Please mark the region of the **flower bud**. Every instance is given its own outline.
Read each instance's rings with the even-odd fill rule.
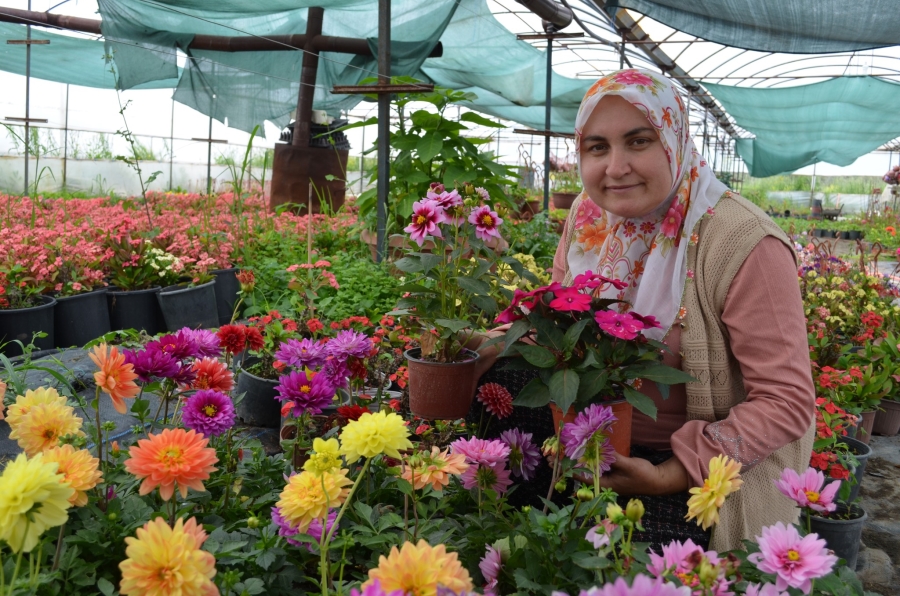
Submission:
[[[625,516],[622,508],[618,504],[614,503],[609,503],[606,511],[608,519],[615,523],[620,523]]]
[[[249,496],[244,495],[240,497],[241,504],[242,503],[244,503],[248,501],[249,500]]]
[[[119,456],[121,452],[120,447],[117,441],[112,441],[110,445],[110,453],[113,457],[117,457]]]
[[[592,500],[594,497],[593,490],[589,487],[583,486],[577,490],[576,495],[579,501],[586,502]]]
[[[631,521],[635,523],[638,523],[645,513],[645,508],[642,502],[638,499],[631,499],[628,503],[625,512],[626,517]]]
[[[696,571],[702,586],[711,586],[717,579],[719,575],[719,568],[711,563],[707,557],[703,557]]]
[[[255,516],[250,516],[247,520],[247,527],[250,528],[255,528],[259,527],[260,523],[260,519]]]
[[[116,513],[114,512],[110,512],[107,516],[108,520],[111,521],[116,521],[118,517]]]
[[[566,482],[564,478],[562,478],[556,483],[554,488],[557,492],[562,493],[566,488]]]
[[[470,183],[466,183],[464,186],[464,194],[468,196],[472,196],[476,194],[475,187]]]

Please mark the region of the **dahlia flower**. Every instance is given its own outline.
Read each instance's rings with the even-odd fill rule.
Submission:
[[[274,355],[275,358],[289,366],[299,369],[310,368],[315,368],[323,364],[326,358],[325,349],[324,345],[307,338],[300,340],[290,339],[286,342],[282,342]]]
[[[625,579],[620,577],[613,583],[608,583],[601,587],[594,587],[580,592],[578,596],[691,596],[691,589],[685,586],[677,586],[659,579],[654,580],[645,575],[636,575],[630,587]],[[569,596],[565,593],[554,591],[551,596]]]
[[[778,521],[776,525],[762,528],[762,536],[755,538],[761,551],[749,555],[748,560],[755,564],[760,571],[776,575],[776,590],[785,590],[789,587],[797,588],[807,594],[811,589],[811,580],[822,577],[830,573],[838,559],[827,547],[826,542],[814,533],[801,538],[795,526],[786,526]]]
[[[415,453],[405,459],[401,478],[411,483],[415,491],[419,490],[430,484],[435,491],[441,490],[450,483],[450,476],[463,474],[469,467],[462,454],[449,454],[446,450],[442,451],[436,446],[432,446],[431,452],[421,452]]]
[[[573,460],[577,460],[583,457],[589,446],[592,450],[608,441],[611,426],[616,420],[611,408],[597,404],[591,404],[590,406],[578,414],[573,422],[564,425],[560,435],[560,441],[564,446],[566,455]]]
[[[362,359],[370,354],[372,347],[372,343],[369,337],[363,333],[350,330],[345,330],[339,332],[336,336],[328,341],[325,346],[325,351],[331,356],[339,360],[344,361],[351,357]]]
[[[486,205],[475,208],[468,216],[468,221],[476,227],[475,233],[477,238],[486,241],[492,238],[501,238],[498,228],[503,222],[503,219]]]
[[[160,487],[160,494],[163,500],[167,501],[173,496],[176,485],[183,498],[187,496],[188,487],[201,492],[205,490],[203,483],[215,469],[214,464],[218,461],[214,449],[207,447],[208,439],[192,430],[177,429],[164,429],[160,434],[150,434],[147,439],[142,439],[129,450],[130,458],[123,462],[127,471],[143,481],[139,491],[140,495],[145,495]]]
[[[350,596],[405,596],[405,593],[401,590],[395,590],[387,592],[382,588],[379,581],[376,580],[371,582],[367,582],[366,586],[360,590],[356,588],[351,589]]]
[[[58,446],[60,438],[66,435],[85,436],[81,429],[82,419],[76,416],[72,407],[67,405],[62,405],[58,402],[51,403],[41,403],[28,408],[23,415],[22,410],[17,411],[15,417],[10,416],[9,423],[11,430],[9,438],[17,440],[19,446],[29,458],[49,448]]]
[[[305,413],[317,414],[321,413],[322,409],[332,404],[336,389],[327,376],[321,373],[293,371],[288,374],[280,377],[276,390],[279,395],[275,398],[283,402],[293,402],[295,416],[299,416]]]
[[[196,431],[208,437],[220,435],[234,426],[235,420],[235,410],[231,399],[225,394],[212,390],[200,390],[186,400],[183,410],[183,422],[185,427]]]
[[[159,349],[144,349],[139,351],[133,350],[124,350],[125,363],[131,365],[139,380],[145,383],[150,383],[154,377],[161,378],[172,378],[177,376],[181,369],[180,362],[171,355]]]
[[[353,463],[361,457],[370,458],[383,453],[396,459],[400,458],[399,449],[410,449],[412,445],[408,438],[409,431],[401,417],[395,413],[386,413],[382,411],[375,413],[365,413],[358,420],[349,422],[344,428],[340,436],[341,446],[341,452],[345,457],[348,463]]]
[[[319,475],[304,471],[291,477],[280,495],[280,499],[276,504],[281,514],[290,525],[305,533],[313,520],[326,518],[329,508],[340,507],[349,494],[352,481],[347,478],[348,469],[325,471]]]
[[[209,389],[225,393],[232,391],[234,387],[234,379],[233,374],[224,363],[213,357],[203,357],[205,358],[195,360],[191,366],[192,370],[196,376],[191,384],[191,388],[197,390]]]
[[[433,547],[424,540],[420,540],[416,546],[409,542],[403,543],[401,550],[394,546],[387,557],[380,555],[378,567],[369,570],[369,579],[361,587],[365,589],[378,581],[384,591],[400,590],[405,594],[414,594],[418,596],[436,596],[438,586],[443,586],[457,593],[474,589],[471,578],[466,570],[460,563],[456,553],[447,553],[444,544]]]
[[[748,584],[746,588],[745,596],[790,596],[789,592],[778,590],[774,584],[770,584]]]
[[[489,412],[501,420],[512,414],[513,410],[513,398],[509,391],[501,385],[496,383],[485,383],[479,387],[477,395],[478,401],[482,403]]]
[[[304,464],[303,469],[317,475],[340,469],[342,465],[340,450],[340,445],[337,439],[331,438],[326,440],[318,437],[313,440],[312,448],[314,452]]]
[[[822,472],[810,467],[802,474],[798,475],[796,471],[790,468],[785,468],[779,480],[775,481],[776,486],[782,494],[793,500],[801,507],[806,507],[819,512],[831,512],[836,509],[835,496],[840,486],[840,482],[833,482],[823,488],[825,478]]]
[[[246,327],[241,325],[225,325],[220,327],[217,333],[221,346],[227,353],[236,354],[241,352],[245,349],[247,340]]]
[[[485,580],[485,590],[493,590],[497,587],[499,575],[502,568],[502,552],[491,545],[487,545],[484,557],[479,561],[479,568]]]
[[[146,344],[145,349],[153,351],[161,351],[168,354],[179,361],[198,357],[199,345],[190,329],[184,328],[174,334],[168,334]]]
[[[163,518],[157,517],[136,530],[136,537],[126,537],[126,559],[119,564],[121,572],[120,593],[125,596],[157,596],[165,594],[179,594],[183,596],[218,596],[219,592],[212,580],[216,573],[214,555],[200,549],[207,537],[206,533],[193,517],[185,523],[180,517],[171,529]]]
[[[216,333],[205,329],[190,329],[186,327],[177,333],[183,333],[190,336],[197,347],[195,354],[195,358],[219,358],[222,354],[222,349],[220,339]]]
[[[49,528],[61,525],[67,521],[70,498],[75,492],[73,488],[64,482],[64,476],[58,473],[58,464],[54,462],[46,462],[40,453],[29,459],[21,452],[13,461],[8,463],[0,476],[0,539],[6,542],[14,552],[30,552],[38,543],[40,536]]]
[[[104,342],[93,348],[89,353],[91,360],[97,365],[100,370],[94,373],[95,383],[101,390],[109,395],[117,412],[124,415],[127,411],[124,399],[135,397],[141,389],[133,382],[137,377],[132,365],[125,362],[125,356],[119,353],[116,346],[107,347]]]
[[[469,439],[460,438],[453,442],[450,446],[453,453],[462,454],[470,463],[484,466],[504,465],[510,453],[510,449],[508,445],[498,440],[486,440],[473,437]]]
[[[76,507],[82,507],[88,503],[87,491],[95,487],[102,479],[102,475],[98,468],[99,464],[99,459],[93,457],[90,452],[85,449],[76,450],[72,445],[67,444],[57,447],[53,447],[46,450],[43,455],[44,462],[54,462],[58,464],[57,473],[63,476],[63,482],[69,485],[74,491],[69,498],[70,504]]]
[[[428,235],[435,237],[443,237],[438,224],[446,222],[446,220],[443,210],[439,207],[435,201],[427,200],[414,202],[410,225],[404,228],[404,231],[410,234],[410,238],[422,247]]]
[[[67,401],[66,397],[59,394],[55,388],[40,387],[34,390],[26,390],[25,395],[18,395],[14,404],[10,405],[7,411],[6,416],[7,423],[12,427],[17,425],[19,418],[29,413],[34,406],[41,404],[56,404],[62,406],[67,406]]]
[[[531,479],[532,474],[537,467],[541,460],[541,455],[537,447],[532,441],[532,433],[525,433],[517,429],[512,429],[501,432],[500,439],[510,448],[509,463],[512,474],[527,481]]]
[[[245,332],[247,347],[250,351],[259,351],[264,347],[265,341],[260,330],[255,327],[247,327]]]
[[[693,495],[688,501],[688,512],[686,519],[696,518],[698,524],[705,530],[719,521],[719,510],[729,494],[738,490],[742,483],[739,475],[741,464],[723,455],[715,456],[710,462],[709,467],[710,472],[702,487],[691,488],[689,492]]]
[[[299,529],[291,525],[289,521],[282,515],[278,507],[272,507],[272,519],[278,528],[279,535],[285,538],[288,543],[298,547],[304,547],[311,552],[313,552],[313,543],[307,542],[302,542],[294,538],[296,536],[302,533]],[[322,536],[322,523],[320,519],[316,518],[311,521],[305,533],[315,540],[315,544],[320,543]],[[332,509],[327,516],[325,531],[326,535],[331,532],[337,517],[338,513],[336,509]]]

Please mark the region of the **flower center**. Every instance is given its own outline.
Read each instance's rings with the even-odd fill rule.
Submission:
[[[796,562],[800,560],[800,555],[798,551],[794,549],[791,549],[787,551],[787,558],[789,561]]]
[[[42,436],[46,439],[51,439],[55,438],[55,433],[53,429],[47,429],[43,432]]]
[[[425,223],[427,220],[426,216],[420,215],[416,218],[416,223],[420,225]]]
[[[201,410],[209,417],[213,417],[218,413],[218,408],[213,404],[206,404]]]
[[[810,503],[817,503],[819,500],[820,496],[818,492],[814,491],[805,491],[805,494]]]
[[[305,384],[300,387],[300,391],[303,393],[308,394],[311,392],[311,386],[307,384]]]
[[[482,217],[482,224],[486,226],[492,226],[494,221],[491,215],[487,214]]]
[[[168,466],[178,465],[183,455],[183,452],[181,448],[173,446],[167,448],[162,451],[159,457],[160,462]]]
[[[209,380],[206,376],[201,376],[196,379],[194,383],[194,388],[199,389],[208,389],[210,386]]]

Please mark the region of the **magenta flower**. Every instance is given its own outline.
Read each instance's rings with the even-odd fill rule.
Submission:
[[[524,316],[518,312],[515,306],[511,305],[505,309],[495,318],[494,322],[498,324],[504,324],[511,323],[517,320],[524,318]]]
[[[607,442],[612,424],[616,419],[611,408],[597,404],[591,404],[590,406],[578,414],[572,423],[565,424],[560,434],[560,439],[564,446],[566,456],[574,460],[584,457],[588,446],[593,447],[600,443]]]
[[[510,449],[509,464],[512,474],[526,481],[530,480],[534,471],[542,459],[540,452],[532,440],[532,433],[525,433],[518,429],[509,429],[501,433],[500,438]]]
[[[124,350],[125,362],[133,365],[134,372],[138,375],[139,380],[145,383],[150,383],[153,377],[162,378],[172,378],[178,375],[181,368],[179,362],[169,354],[159,350],[153,350],[146,349],[139,351]]]
[[[502,568],[502,552],[490,545],[488,545],[484,556],[479,563],[479,568],[485,580],[485,590],[493,590],[497,587],[499,575]]]
[[[294,406],[294,415],[298,417],[304,413],[320,414],[324,407],[331,405],[335,392],[335,388],[328,377],[321,373],[313,375],[302,372],[294,371],[281,377],[275,391],[280,395],[275,398],[283,402],[291,401]]]
[[[484,490],[493,490],[499,495],[504,494],[512,484],[509,471],[504,464],[498,464],[494,466],[482,465],[471,465],[461,474],[460,478],[464,488],[468,489],[477,488]]]
[[[327,342],[325,349],[327,354],[341,361],[346,361],[349,357],[353,357],[361,359],[369,355],[372,348],[372,343],[368,336],[363,333],[350,330],[345,330],[340,332],[332,339]]]
[[[322,366],[319,374],[324,376],[333,385],[335,389],[340,388],[347,388],[349,384],[349,377],[351,373],[346,360],[336,358],[332,356],[328,356],[325,362]]]
[[[304,547],[310,552],[314,552],[314,546],[320,543],[322,532],[322,525],[321,520],[315,519],[311,522],[306,533],[308,535],[315,540],[315,544],[308,542],[302,542],[293,538],[301,533],[296,527],[291,526],[289,521],[284,518],[277,507],[271,507],[272,521],[279,527],[278,532],[280,536],[284,537],[289,544],[299,547]],[[326,534],[331,531],[337,516],[337,511],[333,509],[329,511],[326,522]]]
[[[186,400],[183,410],[183,422],[185,427],[209,437],[220,435],[234,426],[235,420],[235,411],[233,403],[229,397],[219,392],[212,390],[200,390]]]
[[[811,580],[822,577],[830,573],[838,558],[828,550],[825,540],[821,539],[814,533],[801,538],[795,526],[785,526],[781,521],[775,524],[762,529],[762,536],[755,538],[761,551],[749,555],[748,560],[754,563],[760,571],[776,575],[775,589],[784,590],[788,587],[798,588],[805,593],[810,592]]]
[[[645,329],[657,328],[661,328],[661,324],[659,322],[654,316],[646,315],[640,315],[632,311],[628,313]]]
[[[411,223],[403,230],[410,234],[410,238],[414,241],[421,247],[428,236],[438,237],[442,237],[441,231],[438,225],[445,222],[446,220],[443,210],[436,202],[429,200],[414,202]]]
[[[278,360],[292,367],[299,369],[317,367],[324,363],[326,359],[325,348],[323,344],[314,341],[308,338],[300,340],[292,339],[281,343],[278,350],[274,353],[274,357]]]
[[[496,212],[492,211],[489,206],[481,206],[474,209],[468,217],[468,221],[472,224],[476,226],[476,237],[484,241],[486,241],[492,237],[496,238],[500,238],[500,234],[497,229],[503,222]]]
[[[451,208],[461,206],[463,205],[463,200],[456,189],[448,192],[447,191],[435,192],[429,190],[426,195],[426,199],[433,201],[438,206],[445,211]]]
[[[510,448],[503,442],[499,440],[486,440],[473,437],[474,438],[466,439],[461,438],[451,443],[451,451],[455,454],[462,454],[470,464],[492,466],[505,463],[510,453]]]
[[[216,333],[205,329],[199,329],[193,330],[186,327],[179,330],[178,334],[184,334],[189,335],[197,346],[196,355],[197,358],[219,358],[222,354],[222,350],[219,337]]]
[[[830,512],[836,510],[835,496],[840,485],[838,481],[823,487],[825,480],[824,474],[820,471],[810,467],[802,475],[798,475],[796,471],[790,468],[785,468],[779,480],[775,481],[776,486],[784,495],[793,500],[801,507],[806,507],[819,512]]]
[[[653,579],[645,575],[638,574],[633,580],[630,587],[625,579],[620,577],[613,583],[608,583],[601,587],[594,587],[580,592],[578,596],[691,596],[691,589],[685,586],[677,586],[671,583],[665,582],[661,579]],[[554,591],[551,596],[569,596],[563,592]]]
[[[602,285],[606,284],[610,284],[617,289],[621,290],[628,286],[626,283],[617,279],[608,278],[602,275],[596,274],[589,270],[582,274],[577,275],[573,280],[573,286],[580,290],[588,288],[593,290]]]
[[[594,319],[603,331],[615,337],[626,340],[631,340],[635,339],[643,328],[643,324],[633,317],[631,313],[620,314],[613,311],[599,311],[595,313]]]
[[[355,588],[351,589],[350,596],[406,596],[402,590],[394,590],[386,593],[382,588],[379,580],[374,580],[371,584],[367,584],[362,590]],[[441,585],[438,588],[438,594],[440,594]]]
[[[168,334],[161,337],[157,340],[149,342],[145,347],[148,350],[157,350],[165,352],[177,360],[182,360],[190,358],[196,358],[199,350],[198,344],[192,333],[185,333],[183,329],[175,334]]]
[[[553,300],[549,302],[549,307],[558,311],[589,311],[592,299],[590,295],[582,293],[577,289],[573,287],[565,287],[555,292]]]

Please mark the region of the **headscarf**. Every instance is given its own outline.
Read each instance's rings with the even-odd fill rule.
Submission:
[[[623,300],[638,314],[656,316],[662,328],[645,330],[644,335],[661,341],[678,316],[685,282],[694,273],[687,270],[687,246],[697,241],[696,237],[687,238],[701,217],[710,212],[727,189],[715,176],[697,150],[691,137],[685,105],[671,82],[664,77],[644,70],[630,69],[613,73],[598,80],[587,92],[580,106],[575,127],[579,172],[581,168],[580,142],[584,126],[601,99],[609,95],[621,96],[641,111],[658,134],[668,159],[673,182],[669,196],[652,212],[642,218],[624,218],[604,210],[591,200],[586,191],[582,191],[575,218],[576,231],[567,254],[568,269],[572,277],[589,271],[626,282],[626,289],[619,290],[609,284],[599,287],[595,296]]]

